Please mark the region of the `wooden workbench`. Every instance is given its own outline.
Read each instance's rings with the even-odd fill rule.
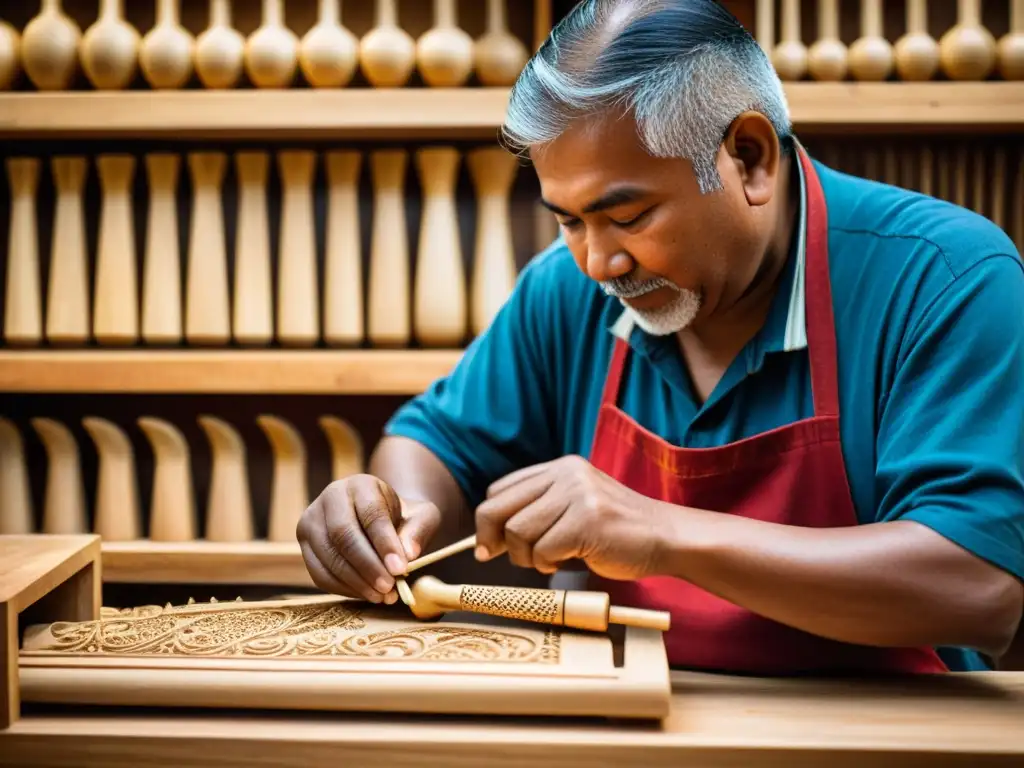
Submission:
[[[662,722],[591,719],[427,716],[307,712],[58,708],[22,703],[19,720],[16,695],[9,701],[12,723],[0,732],[0,766],[53,766],[147,768],[151,766],[346,766],[508,766],[596,768],[631,764],[741,768],[883,766],[1024,766],[1024,672],[996,672],[881,681],[769,680],[675,673],[670,713]],[[0,582],[12,629],[15,615],[49,594],[63,598],[47,608],[63,616],[90,618],[98,614],[99,543],[96,537],[6,537],[0,537]]]
[[[1024,673],[992,673],[892,682],[768,681],[676,673],[672,714],[660,725],[588,721],[362,716],[303,713],[258,715],[217,712],[199,714],[120,712],[99,713],[27,711],[9,730],[0,734],[0,765],[141,768],[152,766],[376,766],[516,766],[572,768],[637,765],[714,768],[900,766],[1024,766]]]

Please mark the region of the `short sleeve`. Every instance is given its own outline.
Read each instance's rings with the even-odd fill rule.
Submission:
[[[971,552],[1020,578],[1024,578],[1024,329],[1024,271],[1017,256],[999,255],[981,259],[950,282],[910,323],[880,415],[877,436],[876,491],[878,520],[914,520],[931,528]]]
[[[556,313],[553,306],[553,282],[545,279],[547,252],[540,254],[523,269],[510,296],[486,330],[472,341],[452,371],[398,409],[385,427],[385,434],[412,438],[432,451],[448,468],[473,507],[484,499],[488,484],[517,468],[554,459],[556,442],[551,381],[550,334],[555,333]]]

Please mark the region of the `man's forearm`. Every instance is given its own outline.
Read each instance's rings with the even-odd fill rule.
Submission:
[[[405,501],[429,501],[439,508],[442,518],[441,527],[430,543],[430,550],[472,533],[472,517],[460,487],[443,463],[429,449],[415,441],[404,437],[386,436],[379,441],[370,459],[368,471],[388,484]]]
[[[1003,654],[1020,621],[1023,587],[1018,580],[967,552],[925,526],[907,521],[844,528],[812,529],[768,523],[730,515],[674,507],[666,517],[673,522],[667,532],[659,570],[681,578],[756,613],[821,636],[859,644],[883,646],[968,646],[995,657]]]

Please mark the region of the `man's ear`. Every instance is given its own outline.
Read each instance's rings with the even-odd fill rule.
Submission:
[[[733,164],[749,206],[763,206],[771,200],[776,187],[776,181],[781,169],[781,146],[773,127],[767,118],[760,113],[751,111],[741,114],[731,124],[723,142],[725,153]]]

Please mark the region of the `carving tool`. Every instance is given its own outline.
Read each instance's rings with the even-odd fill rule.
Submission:
[[[435,618],[446,612],[458,610],[586,630],[605,631],[611,623],[667,631],[670,626],[670,614],[666,612],[611,605],[609,594],[596,591],[541,589],[479,585],[449,585],[431,576],[424,576],[416,581],[412,589],[415,600],[411,607],[415,617],[423,619]]]
[[[406,575],[416,570],[439,561],[448,557],[476,547],[476,535],[474,534],[409,562],[406,571]],[[408,585],[404,578],[396,578],[396,587],[400,598],[408,607],[413,607],[416,602],[415,593]]]

